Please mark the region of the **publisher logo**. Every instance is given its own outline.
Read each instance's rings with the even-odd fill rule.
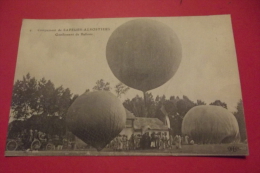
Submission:
[[[230,146],[226,149],[228,149],[228,151],[232,152],[236,152],[241,149],[237,146]]]

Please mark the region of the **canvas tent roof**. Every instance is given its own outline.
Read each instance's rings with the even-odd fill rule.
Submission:
[[[135,121],[134,122],[134,129],[142,129],[146,128],[147,129],[149,128],[155,130],[168,130],[168,127],[165,125],[164,125],[162,121],[161,121],[157,118],[144,118],[136,117]]]

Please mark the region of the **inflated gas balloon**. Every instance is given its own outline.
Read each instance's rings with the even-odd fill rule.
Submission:
[[[111,93],[107,91],[96,91],[94,92],[86,93],[77,98],[69,108],[67,113],[66,122],[69,129],[72,133],[85,142],[90,145],[94,147],[99,151],[103,149],[110,141],[120,133],[125,126],[126,118],[126,112],[124,107],[119,99]]]
[[[171,28],[164,24],[150,19],[135,19],[137,20],[132,20],[118,27],[111,35],[108,41],[106,49],[106,57],[110,68],[115,76],[122,82],[130,87],[143,91],[147,91],[159,87],[173,77],[177,70],[181,61],[182,54],[180,42],[176,35]]]
[[[239,141],[240,136],[239,135],[239,128],[238,123],[234,115],[224,108],[219,106],[207,105],[197,106],[190,109],[184,117],[182,124],[182,134],[187,135],[197,143],[205,144],[210,143],[212,144],[229,143],[236,141]]]

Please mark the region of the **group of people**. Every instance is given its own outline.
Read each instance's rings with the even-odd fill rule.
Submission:
[[[112,149],[116,151],[135,150],[142,149],[159,149],[159,150],[176,148],[177,149],[181,149],[183,145],[193,145],[194,141],[190,139],[189,135],[182,135],[184,136],[178,135],[174,136],[170,135],[168,136],[166,132],[163,133],[159,132],[156,133],[154,132],[151,133],[147,132],[142,134],[132,134],[130,138],[126,135],[119,135],[112,140],[107,146],[107,147]],[[35,140],[40,142],[39,149],[45,150],[48,148],[45,146],[49,145],[51,146],[50,150],[74,149],[75,141],[66,139],[61,136],[57,135],[52,136],[40,131],[31,129],[29,130],[24,129],[18,136],[19,141],[21,141],[22,145],[22,149],[25,150],[32,149],[32,144]]]
[[[168,140],[169,140],[167,136],[167,133],[163,133],[157,132],[159,133],[152,132],[150,136],[149,133],[150,132],[147,132],[143,134],[140,141],[140,149],[150,149],[148,148],[157,149],[164,149],[168,148]]]
[[[25,129],[20,133],[18,134],[17,139],[19,141],[23,144],[22,145],[21,149],[24,150],[32,150],[32,146],[33,142],[38,141],[39,141],[38,148],[36,149],[46,149],[46,145],[50,142],[51,142],[52,149],[61,150],[63,145],[63,141],[64,139],[60,136],[56,135],[52,136],[45,133],[37,130],[38,129],[33,130],[31,129],[29,130]]]
[[[112,148],[114,150],[119,150],[117,151],[122,150],[128,150],[129,148],[129,143],[126,135],[119,135],[113,139],[108,145],[108,148]]]
[[[126,150],[148,149],[160,149],[158,150],[168,149],[175,148],[180,150],[182,145],[190,145],[194,144],[194,141],[189,139],[189,135],[180,136],[182,135],[177,135],[174,137],[170,135],[168,138],[167,133],[163,133],[157,132],[159,133],[152,132],[150,135],[149,132],[147,132],[143,134],[132,134],[130,138],[128,139],[126,135],[120,135],[113,139],[107,147],[117,151]]]
[[[37,140],[41,142],[41,143],[43,146],[46,142],[47,144],[47,135],[44,133],[40,131],[36,130],[34,130],[30,129],[30,130],[25,129],[20,133],[19,133],[17,137],[19,142],[20,141],[21,141],[23,145],[22,144],[22,149],[25,149],[26,150],[31,148],[31,144],[35,141]]]

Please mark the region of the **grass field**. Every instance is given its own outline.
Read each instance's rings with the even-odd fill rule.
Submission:
[[[114,151],[110,149],[106,148],[99,152],[94,149],[84,150],[75,150],[67,151],[69,150],[51,151],[6,151],[4,156],[125,156],[145,156],[149,155],[154,156],[244,156],[248,155],[248,148],[247,144],[210,144],[206,145],[183,145],[181,149],[174,149],[176,148],[170,149],[160,150],[154,149],[140,150],[118,151]]]

